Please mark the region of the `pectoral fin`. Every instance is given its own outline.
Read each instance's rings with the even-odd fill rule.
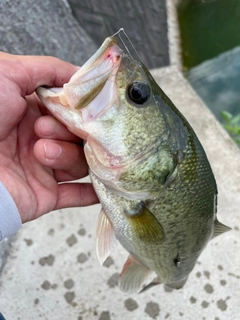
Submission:
[[[142,286],[152,271],[150,270],[146,267],[138,262],[130,255],[126,262],[120,275],[118,283],[120,288],[122,291],[132,293],[130,292],[135,292],[141,289]]]
[[[125,211],[125,213],[128,219],[128,222],[132,231],[133,236],[138,238],[138,239],[147,243],[156,243],[163,242],[165,237],[164,231],[162,226],[160,223],[152,213],[150,210],[149,210],[141,203],[138,208],[138,210],[133,211],[135,212],[129,211]]]
[[[231,230],[231,228],[223,224],[216,219],[214,223],[214,230],[212,238],[214,238],[219,235],[230,230]]]
[[[117,244],[117,240],[115,236],[114,229],[113,231],[112,225],[108,218],[103,209],[102,209],[99,215],[97,223],[96,234],[96,249],[97,257],[101,265],[102,264],[103,264],[106,259],[115,248]]]

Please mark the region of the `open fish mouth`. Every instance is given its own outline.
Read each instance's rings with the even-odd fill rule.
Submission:
[[[106,106],[106,99],[112,99],[113,94],[109,96],[109,92],[117,93],[114,88],[115,76],[120,65],[123,52],[117,45],[117,40],[113,37],[108,37],[97,51],[72,77],[68,83],[64,84],[63,88],[49,88],[39,87],[36,92],[44,105],[47,105],[49,110],[72,131],[76,134],[76,130],[72,129],[76,126],[82,131],[82,123],[90,119],[94,119]],[[98,103],[92,103],[97,96],[98,96]],[[69,115],[66,117],[66,109],[68,109]],[[104,90],[107,81],[108,83],[108,88]],[[85,109],[89,111],[80,112]],[[72,126],[69,126],[69,122],[71,122]]]

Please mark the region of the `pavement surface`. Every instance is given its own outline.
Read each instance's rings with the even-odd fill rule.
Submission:
[[[141,294],[128,294],[121,292],[117,285],[117,278],[128,254],[119,245],[103,267],[99,265],[95,253],[95,227],[100,205],[85,208],[61,210],[49,214],[37,220],[24,225],[11,244],[10,251],[0,277],[0,310],[7,320],[31,320],[35,319],[60,320],[70,319],[79,320],[149,320],[153,319],[190,320],[238,320],[240,312],[240,261],[239,257],[240,247],[240,154],[239,150],[180,73],[173,66],[152,71],[164,90],[193,126],[206,151],[217,181],[219,193],[218,217],[221,222],[231,227],[231,231],[220,236],[211,241],[200,257],[184,288],[180,290],[166,291],[163,286],[159,285]]]

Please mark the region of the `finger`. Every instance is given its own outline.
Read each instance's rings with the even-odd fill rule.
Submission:
[[[88,175],[88,167],[82,147],[77,145],[78,144],[63,141],[46,139],[40,139],[35,143],[34,148],[34,154],[38,161],[43,165],[60,172],[64,171],[67,177],[71,177],[71,180],[80,178],[84,177]],[[64,181],[63,174],[61,179],[61,175],[55,178],[59,181]]]
[[[0,78],[1,88],[4,88],[3,94],[0,97],[1,110],[0,111],[0,119],[4,119],[4,123],[0,129],[0,139],[2,139],[10,133],[12,129],[21,121],[26,111],[27,106],[29,105],[26,96],[32,94],[38,86],[44,85],[61,87],[65,83],[69,81],[69,79],[78,69],[77,67],[68,63],[52,57],[30,56],[23,56],[13,55],[1,52],[0,53],[0,71],[1,69]],[[36,96],[35,99],[37,101]]]
[[[5,53],[0,53],[1,68],[1,72],[7,76],[7,77],[11,78],[12,82],[16,83],[20,89],[22,97],[32,94],[35,91],[37,87],[45,85],[46,86],[51,86],[62,87],[64,83],[68,82],[70,78],[78,69],[78,67],[54,57],[42,56],[29,56],[13,55]]]
[[[82,144],[82,139],[81,139],[70,132],[65,126],[52,116],[48,115],[47,116],[43,116],[38,119],[35,124],[35,132],[39,138],[45,138],[57,140],[61,140],[74,142]]]
[[[69,63],[63,61],[54,57],[35,56],[31,57],[27,56],[22,56],[22,64],[25,71],[29,74],[30,80],[25,86],[20,84],[22,91],[23,95],[28,95],[32,93],[40,86],[47,86],[51,87],[53,86],[58,87],[62,87],[64,83],[68,82],[72,75],[77,72],[79,68]],[[23,80],[20,77],[19,81]]]
[[[0,74],[0,82],[4,90],[4,94],[0,95],[0,140],[2,140],[9,136],[9,135],[14,128],[17,128],[17,125],[23,120],[27,113],[26,107],[27,103],[31,104],[32,116],[30,115],[30,111],[27,116],[29,123],[25,126],[25,130],[30,132],[33,128],[32,124],[35,122],[36,118],[41,115],[39,111],[38,106],[35,98],[34,100],[32,96],[28,96],[25,100],[17,94],[15,94],[18,89],[11,86],[8,79],[2,79]]]
[[[54,170],[54,176],[56,181],[58,182],[62,182],[71,181],[79,179],[86,177],[86,174],[77,177],[72,175],[72,174],[62,170]]]
[[[65,183],[59,185],[58,196],[58,200],[54,210],[70,207],[79,207],[92,205],[98,203],[99,203],[99,201],[91,183]]]

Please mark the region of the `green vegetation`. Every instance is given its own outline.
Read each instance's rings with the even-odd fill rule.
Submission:
[[[240,0],[179,0],[177,7],[178,18],[180,29],[180,33],[182,49],[182,59],[184,70],[187,70],[201,63],[202,62],[215,57],[221,53],[228,51],[232,49],[240,44]]]
[[[221,114],[224,121],[223,124],[223,126],[227,131],[233,139],[237,144],[240,148],[240,114],[234,116],[230,113],[226,111],[221,112]]]
[[[237,50],[240,46],[240,0],[177,0],[177,15],[179,24],[180,32],[183,71],[189,71],[187,75],[193,75],[187,78],[191,84],[202,98],[206,104],[212,111],[235,142],[240,148],[240,139],[239,86],[240,72],[239,54]],[[202,62],[208,61],[212,61],[207,70],[205,66],[200,66]],[[228,99],[227,104],[223,93],[227,96],[231,94],[232,99]],[[199,65],[199,69],[190,70]],[[221,119],[219,116],[221,110],[227,110],[221,112]],[[218,56],[223,53],[227,54],[224,56]]]

